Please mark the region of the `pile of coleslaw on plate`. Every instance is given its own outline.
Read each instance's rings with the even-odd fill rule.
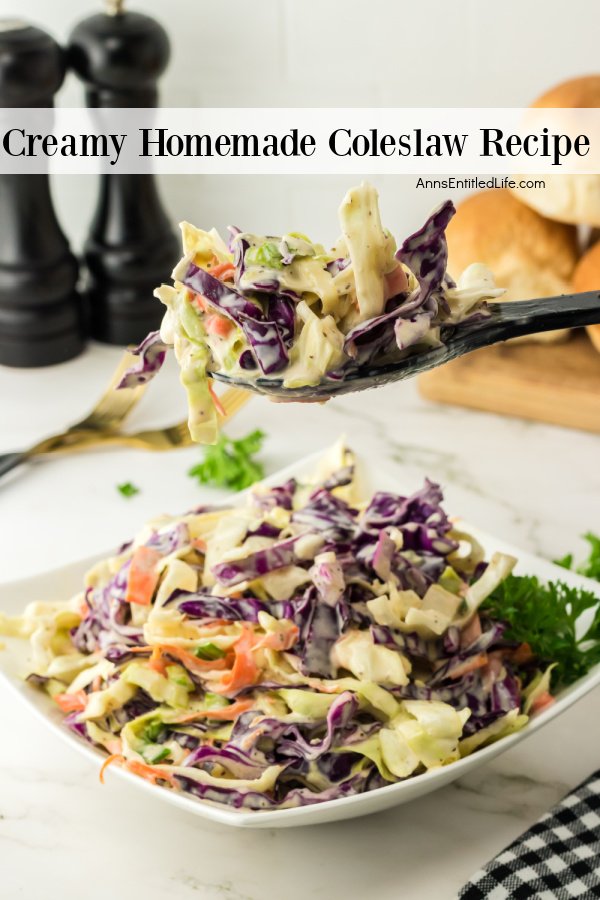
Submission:
[[[478,609],[512,569],[516,559],[497,552],[486,562],[476,539],[454,527],[443,509],[441,488],[429,481],[411,497],[384,492],[362,497],[353,454],[340,442],[326,456],[312,479],[291,479],[274,487],[258,485],[242,504],[200,508],[184,515],[153,520],[132,541],[88,572],[82,592],[66,603],[33,602],[19,618],[0,620],[0,631],[30,638],[32,684],[47,692],[63,712],[65,726],[106,753],[110,762],[166,788],[235,807],[257,810],[297,807],[369,791],[452,762],[525,725],[529,713],[548,701],[549,671],[533,675],[528,685],[515,673],[519,648],[503,639],[504,626]]]
[[[392,234],[382,226],[376,189],[367,183],[348,191],[338,211],[342,234],[330,251],[296,231],[280,236],[259,235],[231,228],[227,243],[214,228],[209,233],[186,223],[181,224],[184,257],[173,272],[174,285],[161,285],[154,294],[167,307],[160,332],[151,333],[136,351],[141,359],[123,378],[122,388],[148,381],[161,368],[167,349],[173,346],[188,399],[190,433],[195,441],[209,443],[217,439],[217,404],[211,388],[210,374],[216,373],[259,383],[261,379],[276,379],[289,389],[328,382],[337,383],[361,367],[378,365],[442,345],[448,333],[465,322],[487,315],[486,300],[496,299],[504,292],[496,287],[490,270],[475,262],[454,282],[448,273],[445,230],[456,209],[449,200],[437,208],[418,231],[406,239],[398,250]]]

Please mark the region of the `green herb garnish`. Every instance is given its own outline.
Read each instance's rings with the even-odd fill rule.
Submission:
[[[128,482],[117,485],[117,489],[124,497],[129,498],[134,496],[140,492],[140,489],[131,482]]]
[[[519,576],[509,575],[482,605],[482,609],[494,619],[508,623],[509,627],[503,636],[507,639],[529,644],[538,661],[544,664],[557,663],[552,675],[555,686],[565,686],[578,679],[600,660],[600,609],[598,596],[589,591],[569,586],[561,581],[543,585],[536,576]],[[577,637],[576,624],[583,612],[596,607],[596,612],[588,629]]]
[[[555,561],[556,564],[570,570],[573,570],[586,577],[600,581],[600,538],[592,533],[588,532],[582,536],[588,542],[589,546],[588,557],[580,564],[574,567],[574,558],[573,554],[568,554],[561,559]]]
[[[252,458],[261,448],[265,435],[261,430],[255,430],[242,439],[232,440],[224,435],[220,436],[216,444],[205,448],[203,461],[191,468],[188,473],[190,477],[197,478],[199,483],[238,490],[248,487],[264,477],[264,469],[261,463]]]
[[[224,658],[226,654],[222,649],[213,643],[209,642],[198,647],[194,652],[195,656],[200,659],[209,661]]]

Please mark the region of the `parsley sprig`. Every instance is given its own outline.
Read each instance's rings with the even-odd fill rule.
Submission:
[[[126,482],[121,484],[117,485],[117,489],[123,497],[129,498],[134,496],[140,492],[140,489],[130,482]]]
[[[190,477],[196,478],[199,483],[238,490],[248,487],[265,476],[263,465],[252,457],[261,450],[265,435],[261,430],[255,430],[242,439],[234,440],[220,434],[217,444],[204,448],[204,459],[189,470]]]
[[[493,619],[505,621],[509,625],[504,637],[509,640],[528,643],[540,664],[557,663],[553,673],[554,686],[565,686],[578,679],[600,660],[600,609],[598,596],[590,591],[569,586],[563,582],[541,583],[536,576],[518,576],[510,575],[481,606]],[[587,610],[596,608],[590,625],[584,633],[576,627],[580,616]]]
[[[589,543],[588,558],[574,568],[574,558],[573,554],[568,554],[564,557],[555,561],[557,565],[570,570],[574,569],[577,573],[596,580],[600,581],[600,537],[589,532],[582,536]]]

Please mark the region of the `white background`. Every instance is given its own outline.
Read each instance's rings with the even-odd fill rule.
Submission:
[[[168,30],[172,43],[172,60],[162,83],[162,103],[168,106],[305,106],[309,107],[428,106],[525,106],[553,84],[565,78],[600,70],[598,39],[600,12],[597,0],[504,0],[498,4],[485,0],[219,0],[135,0],[128,7],[157,17]],[[174,220],[187,219],[202,227],[222,227],[231,222],[251,230],[275,233],[284,230],[302,230],[327,243],[337,238],[336,210],[352,176],[283,177],[274,191],[265,178],[250,177],[163,176],[163,195]],[[381,192],[385,225],[398,234],[419,224],[425,213],[443,197],[436,191],[414,191],[415,178],[379,177],[373,179]],[[102,9],[101,0],[0,0],[0,15],[22,17],[50,30],[61,41],[82,17]],[[94,177],[82,176],[55,181],[55,193],[62,223],[77,247],[81,241],[95,201]],[[82,105],[83,88],[71,76],[60,94],[59,103],[70,106]]]

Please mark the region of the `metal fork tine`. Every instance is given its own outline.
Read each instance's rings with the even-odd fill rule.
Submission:
[[[98,443],[125,445],[133,446],[144,449],[157,451],[191,446],[193,442],[189,433],[187,419],[181,422],[163,429],[155,429],[142,431],[131,434],[121,433],[115,433],[107,435],[105,440],[98,439]],[[220,424],[222,425],[229,421],[248,401],[252,395],[247,391],[237,388],[227,389],[221,399],[226,413],[226,417],[220,416]]]
[[[70,427],[70,431],[85,429],[101,430],[105,428],[114,427],[121,423],[134,406],[138,403],[146,389],[147,385],[143,384],[132,388],[127,388],[117,391],[116,387],[126,370],[136,363],[137,358],[130,352],[125,352],[112,376],[106,389],[90,413],[83,420]]]
[[[46,452],[58,453],[72,451],[78,449],[90,449],[97,446],[128,446],[151,451],[160,451],[191,446],[193,442],[189,433],[187,419],[174,425],[162,428],[143,430],[134,433],[106,430],[98,430],[96,434],[90,432],[82,433],[80,437],[74,434],[72,442],[58,446],[45,448]],[[240,389],[231,389],[231,393],[227,396],[226,417],[220,417],[221,424],[228,422],[252,395],[247,391]]]
[[[145,390],[146,384],[120,391],[114,390],[125,370],[135,362],[135,356],[126,352],[113,375],[109,386],[92,411],[86,418],[61,434],[45,439],[22,453],[8,454],[0,458],[0,472],[9,471],[21,462],[43,454],[56,454],[88,449],[100,446],[127,446],[150,451],[160,451],[191,446],[192,442],[186,420],[163,429],[151,429],[128,434],[117,429],[121,422],[138,401]],[[221,426],[227,422],[248,402],[253,394],[242,388],[234,387],[226,389],[221,398],[225,414],[219,417]],[[3,461],[9,465],[2,468]]]

